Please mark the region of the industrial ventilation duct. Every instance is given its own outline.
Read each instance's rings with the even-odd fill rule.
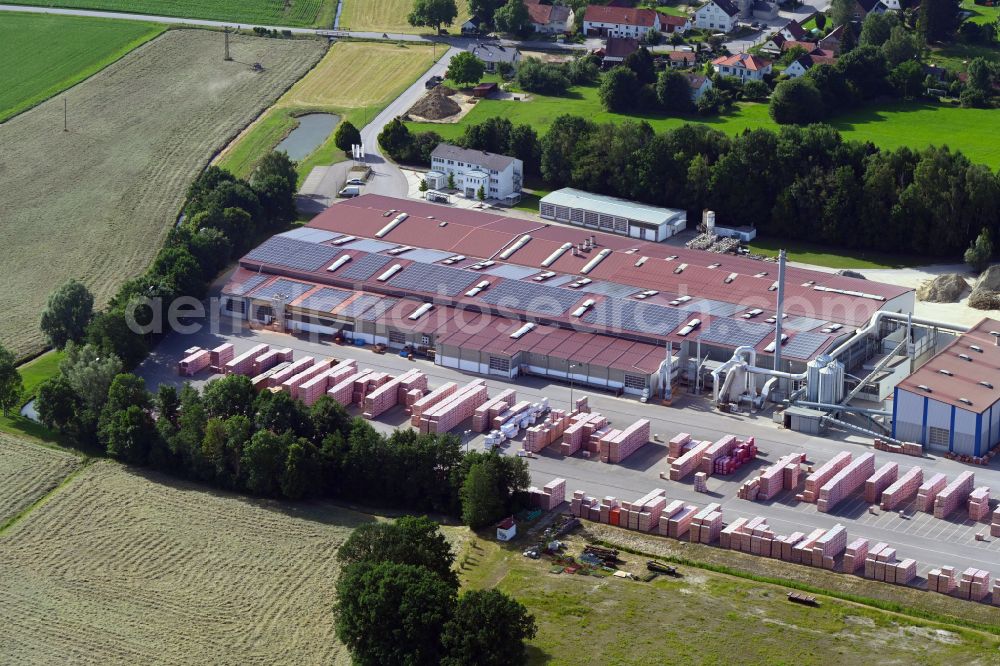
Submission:
[[[533,239],[529,234],[525,234],[518,239],[514,244],[500,253],[499,258],[506,260]]]
[[[378,238],[381,238],[385,236],[408,218],[408,214],[404,213],[400,213],[374,235]]]

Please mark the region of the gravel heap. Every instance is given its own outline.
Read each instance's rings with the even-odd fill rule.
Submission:
[[[927,302],[940,303],[953,303],[958,301],[969,286],[960,274],[943,274],[924,282],[919,286],[916,293],[918,300]]]
[[[969,306],[980,310],[995,310],[1000,309],[1000,265],[994,265],[983,272],[976,282],[969,300]]]
[[[431,90],[409,109],[409,114],[430,120],[442,120],[460,112],[461,108],[458,103],[449,98],[457,92],[445,86],[439,85]]]

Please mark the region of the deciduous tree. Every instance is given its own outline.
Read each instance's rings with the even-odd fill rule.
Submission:
[[[404,516],[392,522],[367,523],[356,528],[337,551],[338,560],[343,564],[389,562],[422,566],[434,572],[457,590],[458,586],[457,576],[452,568],[454,555],[438,524],[426,517]]]
[[[351,152],[352,145],[361,145],[361,136],[360,132],[350,121],[344,120],[338,126],[334,136],[334,142],[336,146],[347,154]]]
[[[93,313],[93,296],[86,287],[75,279],[72,279],[50,294],[46,308],[41,317],[41,330],[46,336],[50,344],[61,350],[68,342],[79,342],[83,340],[87,325]]]
[[[451,25],[457,16],[457,8],[455,0],[414,0],[413,8],[407,18],[410,25],[433,27],[438,33],[442,24]]]
[[[19,406],[23,391],[23,381],[17,368],[13,354],[0,344],[0,409],[4,416],[9,416],[10,410]]]
[[[469,590],[459,598],[452,618],[443,629],[442,639],[445,655],[441,662],[442,666],[465,666],[473,663],[479,666],[519,666],[527,663],[525,641],[534,638],[537,630],[535,620],[522,604],[498,590]]]
[[[471,52],[463,51],[452,58],[449,64],[446,74],[447,78],[459,85],[470,85],[477,84],[481,79],[485,70],[485,64]]]

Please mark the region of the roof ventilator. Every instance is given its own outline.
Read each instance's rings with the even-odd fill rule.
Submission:
[[[388,234],[406,219],[408,218],[408,214],[404,213],[400,213],[391,221],[375,234],[376,238],[382,238]]]

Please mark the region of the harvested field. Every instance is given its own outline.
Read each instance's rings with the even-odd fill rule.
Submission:
[[[412,0],[379,0],[375,2],[368,0],[343,0],[343,8],[339,25],[342,30],[383,32],[394,33],[434,33],[433,27],[415,27],[408,24],[407,17],[413,6]],[[458,15],[452,24],[441,26],[454,34],[459,34],[461,25],[470,18],[467,2],[457,2]]]
[[[120,283],[142,272],[148,266],[179,211],[188,184],[212,156],[320,58],[324,45],[315,41],[262,39],[243,36],[231,38],[234,62],[222,62],[220,33],[198,30],[171,30],[136,50],[83,83],[0,126],[0,235],[5,239],[0,252],[5,278],[0,288],[0,304],[6,315],[0,323],[0,341],[21,356],[42,348],[42,337],[36,326],[49,292],[73,276],[82,280],[94,291],[99,306],[113,294]],[[68,101],[69,131],[63,133],[63,94]],[[261,62],[265,70],[255,74],[249,65]]]
[[[165,26],[149,23],[78,17],[35,14],[5,13],[0,26],[0,60],[5,66],[4,86],[0,90],[0,122],[37,104],[86,78],[162,32]]]
[[[54,488],[69,474],[80,466],[81,460],[72,454],[27,443],[10,436],[0,433],[0,527]]]
[[[368,517],[325,505],[283,505],[220,494],[157,476],[147,477],[105,460],[85,469],[45,503],[0,536],[0,585],[3,661],[8,663],[193,664],[313,664],[348,663],[347,655],[335,640],[331,610],[338,567],[333,553],[352,528]]]

